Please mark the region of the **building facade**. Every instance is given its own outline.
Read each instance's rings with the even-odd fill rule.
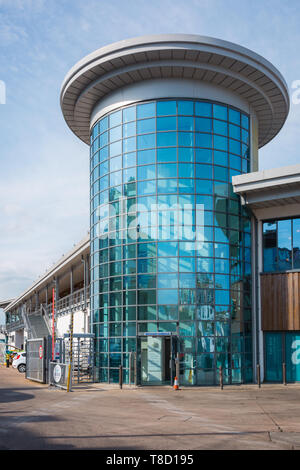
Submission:
[[[300,268],[299,263],[300,237],[300,165],[286,167],[234,177],[233,182],[234,191],[241,197],[242,205],[247,206],[252,213],[254,245],[253,256],[255,260],[256,270],[253,277],[255,286],[255,301],[253,306],[255,358],[256,364],[260,364],[261,380],[268,382],[300,382],[300,317],[299,278]]]
[[[163,35],[144,37],[120,42],[95,51],[73,67],[64,80],[61,92],[61,106],[67,124],[78,137],[90,146],[90,184],[91,330],[95,336],[95,364],[97,381],[113,383],[119,381],[119,365],[124,366],[124,380],[128,381],[130,352],[136,355],[138,384],[171,384],[174,374],[174,358],[180,354],[180,383],[184,385],[212,385],[218,383],[220,366],[226,383],[242,383],[254,381],[260,338],[257,316],[257,272],[255,218],[249,205],[243,203],[239,193],[233,189],[232,180],[258,170],[258,149],[269,142],[279,132],[288,114],[289,102],[287,87],[280,73],[264,58],[240,46],[216,39],[189,35]]]
[[[25,348],[26,339],[48,337],[54,333],[56,338],[61,338],[70,331],[71,315],[73,313],[74,333],[79,334],[90,333],[89,268],[89,259],[90,247],[89,236],[87,236],[60,259],[35,282],[16,298],[3,304],[6,320],[5,328],[7,345],[22,349]]]

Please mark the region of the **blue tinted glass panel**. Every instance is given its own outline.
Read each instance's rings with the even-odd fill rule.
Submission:
[[[290,333],[285,333],[285,347],[286,369],[286,377],[288,382],[300,382],[300,336],[299,332],[292,333],[288,332]]]
[[[154,181],[147,181],[143,182],[138,182],[138,193],[139,195],[154,194],[156,191],[156,182]]]
[[[176,115],[176,101],[159,101],[161,102],[157,102],[157,116],[170,115]]]
[[[178,130],[185,131],[193,131],[194,129],[194,118],[192,117],[184,116],[186,117],[180,116],[178,116]]]
[[[242,127],[248,130],[249,128],[249,117],[243,114],[241,116],[241,123]]]
[[[195,118],[195,130],[201,132],[208,132],[208,133],[212,132],[212,121],[211,119],[203,118]]]
[[[212,163],[212,150],[206,149],[196,149],[195,152],[195,161],[199,163]]]
[[[158,117],[157,120],[157,131],[163,131],[176,130],[177,126],[177,121],[175,116],[173,117]]]
[[[99,123],[99,129],[100,133],[102,133],[108,129],[108,117],[104,117],[106,118],[101,119]]]
[[[223,120],[227,120],[227,107],[215,104],[213,106],[213,114],[214,118]]]
[[[229,109],[228,118],[229,122],[230,122],[239,126],[240,126],[240,112],[237,111],[230,108]]]
[[[196,192],[201,194],[212,194],[213,190],[213,188],[212,181],[207,180],[203,180],[197,179],[196,182]]]
[[[186,178],[192,178],[195,176],[194,173],[194,164],[186,163],[179,163],[178,166],[178,173],[181,177]]]
[[[122,153],[122,141],[118,141],[118,142],[113,143],[109,145],[109,147],[110,157],[112,157]]]
[[[163,257],[172,256],[170,257],[178,256],[178,243],[176,242],[158,242],[158,255],[159,257]]]
[[[212,135],[208,134],[200,133],[195,133],[195,145],[198,147],[202,147],[211,148],[212,146]]]
[[[214,129],[214,133],[219,134],[225,136],[229,135],[228,134],[228,126],[227,122],[222,121],[214,119],[213,124]]]
[[[151,119],[145,119],[138,121],[137,122],[137,132],[138,134],[151,133],[155,132],[155,119],[153,118]]]
[[[118,126],[111,129],[110,128],[109,134],[110,142],[116,141],[122,138],[122,126]]]
[[[165,304],[167,305],[178,304],[178,290],[174,289],[168,289],[163,290],[158,290],[158,304]]]
[[[142,151],[138,152],[137,157],[137,161],[138,165],[146,164],[155,163],[156,155],[156,154],[155,150],[144,150],[146,151]]]
[[[178,114],[189,115],[193,115],[194,113],[194,105],[193,101],[178,101]]]
[[[134,152],[132,153],[124,154],[123,157],[123,167],[128,167],[135,166],[136,164],[136,153]]]
[[[288,270],[292,268],[292,237],[291,224],[291,220],[280,220],[277,222],[278,238],[278,269],[283,271],[284,270]]]
[[[236,154],[241,155],[241,146],[240,142],[230,139],[229,140],[229,152],[232,153]]]
[[[215,149],[220,150],[227,151],[228,147],[228,141],[226,137],[223,137],[218,135],[214,135],[214,147]]]
[[[295,269],[299,269],[300,267],[300,219],[294,219],[293,222],[293,268]]]
[[[138,178],[139,180],[154,179],[156,175],[156,169],[155,165],[147,165],[139,167],[138,168]]]
[[[123,124],[123,137],[130,137],[135,135],[136,133],[136,122],[134,121],[135,122],[130,122],[126,124]]]
[[[135,181],[136,177],[136,168],[134,167],[127,169],[123,171],[123,179],[124,183],[128,183],[129,182]]]
[[[277,268],[277,224],[272,222],[267,222],[263,224],[263,251],[264,271],[275,271]]]
[[[156,136],[154,133],[152,134],[141,135],[137,136],[137,147],[139,150],[142,149],[154,148],[156,144],[155,142],[156,138]]]
[[[173,162],[177,160],[177,149],[175,148],[159,148],[161,149],[157,149],[157,162]]]
[[[166,193],[176,193],[177,191],[177,179],[161,179],[157,181],[157,191],[159,194]]]
[[[212,179],[212,165],[202,164],[196,164],[196,178]]]
[[[275,382],[281,382],[282,380],[282,333],[265,333],[265,342],[266,364],[266,381]]]
[[[229,136],[232,138],[239,140],[241,139],[241,132],[240,127],[233,125],[234,124],[229,124]]]
[[[173,163],[169,163],[171,164],[158,164],[157,167],[157,177],[160,178],[169,178],[167,177],[173,178],[177,177],[177,164]]]
[[[123,122],[125,123],[130,121],[134,121],[136,118],[136,107],[134,106],[126,108],[123,111]]]
[[[177,133],[175,132],[165,132],[161,133],[157,133],[157,146],[160,147],[176,146],[177,144]]]
[[[147,104],[142,104],[137,106],[137,119],[141,119],[155,116],[155,103],[145,103]]]
[[[193,162],[194,160],[194,149],[192,148],[183,148],[179,147],[178,150],[178,161],[185,162]]]
[[[118,111],[109,115],[109,126],[112,127],[116,126],[122,123],[122,111]]]
[[[190,132],[179,132],[178,135],[178,144],[179,146],[192,147],[194,144],[194,134]]]
[[[212,104],[205,102],[195,102],[195,114],[198,116],[211,117],[212,115]]]

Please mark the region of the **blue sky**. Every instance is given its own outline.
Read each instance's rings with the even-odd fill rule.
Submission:
[[[295,0],[284,2],[277,0],[172,0],[108,0],[0,0],[0,79],[6,83],[6,104],[0,106],[0,299],[18,295],[87,233],[89,221],[88,187],[89,183],[88,148],[73,135],[62,118],[59,103],[60,86],[67,71],[85,55],[111,42],[146,34],[167,33],[186,33],[207,35],[235,42],[253,50],[272,62],[283,74],[290,89],[294,80],[300,80],[300,23],[299,2]],[[300,105],[292,105],[289,117],[283,131],[260,152],[260,169],[299,163],[299,143]]]

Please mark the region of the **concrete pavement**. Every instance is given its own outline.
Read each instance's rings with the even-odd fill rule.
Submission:
[[[176,391],[169,387],[120,388],[98,384],[82,385],[71,393],[26,380],[23,375],[11,368],[0,367],[0,449],[81,449],[180,450],[255,449],[259,450],[300,449],[300,385],[264,385],[259,389],[256,385],[228,386],[221,390],[217,388],[186,388]]]

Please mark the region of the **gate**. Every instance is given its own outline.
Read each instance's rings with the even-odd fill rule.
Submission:
[[[70,365],[56,362],[50,362],[49,367],[49,384],[66,390],[68,389],[68,374],[69,366]]]
[[[78,383],[89,382],[94,382],[94,334],[73,334],[73,365],[72,384]],[[63,362],[68,363],[70,362],[70,335],[65,333],[64,338],[64,353]]]
[[[48,348],[50,343],[45,336],[44,338],[39,338],[31,339],[27,340],[26,345],[26,371],[25,376],[27,379],[37,381],[43,383],[47,383],[47,373],[48,369],[47,365],[49,354]]]

